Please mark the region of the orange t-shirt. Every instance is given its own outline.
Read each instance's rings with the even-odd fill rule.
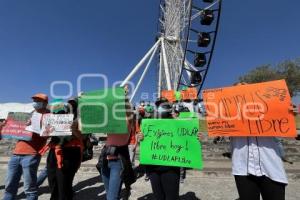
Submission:
[[[15,147],[13,154],[18,155],[37,155],[42,148],[43,148],[47,141],[47,138],[44,137],[40,137],[38,134],[34,133],[33,133],[31,141],[18,141]]]
[[[39,152],[45,145],[47,141],[47,138],[45,137],[40,137],[38,134],[34,133],[32,135],[32,140],[30,141],[18,141],[16,144],[13,154],[18,155],[35,155],[39,154]],[[45,112],[40,114],[45,114],[50,112],[48,111]],[[42,115],[41,121],[42,121],[43,117]],[[41,122],[39,123],[42,124]]]
[[[127,128],[128,132],[123,134],[116,134],[110,133],[107,135],[107,139],[106,144],[110,146],[121,146],[128,145],[129,143],[131,130],[132,128],[132,120],[126,120],[127,126]]]

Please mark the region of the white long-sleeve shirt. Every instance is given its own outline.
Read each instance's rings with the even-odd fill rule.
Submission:
[[[276,138],[272,137],[231,137],[232,161],[232,175],[238,175],[245,176],[250,174],[256,176],[266,176],[274,181],[287,184],[288,182],[284,167],[281,158],[281,154],[280,147]]]

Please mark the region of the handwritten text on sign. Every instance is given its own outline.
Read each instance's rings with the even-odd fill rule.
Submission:
[[[201,145],[197,138],[198,134],[199,127],[199,123],[198,119],[144,119],[142,122],[142,126],[141,130],[144,135],[144,139],[141,143],[140,150],[140,160],[141,164],[186,167],[190,168],[201,169],[203,165],[202,158],[201,149]]]
[[[43,116],[41,136],[61,136],[72,135],[71,128],[71,126],[73,122],[73,114],[47,114]]]
[[[232,87],[206,90],[203,93],[204,103],[206,108],[208,132],[210,136],[266,136],[289,137],[295,137],[296,131],[294,115],[289,110],[291,99],[286,84],[284,80],[280,80],[276,81],[266,82],[255,84],[240,85]]]

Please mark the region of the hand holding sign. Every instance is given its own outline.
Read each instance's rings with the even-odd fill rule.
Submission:
[[[138,133],[137,135],[136,133],[136,138],[138,142],[141,142],[144,138],[144,137],[143,133]]]
[[[166,166],[188,167],[189,168],[201,169],[203,165],[202,160],[201,145],[198,139],[199,122],[198,119],[144,119],[142,122],[142,131],[144,139],[141,141],[140,148],[140,160],[141,164],[159,165]]]
[[[73,123],[73,114],[45,114],[43,118],[42,125],[41,136],[63,136],[72,135],[71,127]]]

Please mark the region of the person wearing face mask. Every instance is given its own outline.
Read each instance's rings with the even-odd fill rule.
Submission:
[[[181,172],[179,167],[170,166],[154,165],[146,165],[146,172],[149,177],[154,197],[157,200],[179,200],[180,180]],[[180,110],[174,111],[172,105],[168,101],[168,100],[164,98],[159,98],[155,104],[157,108],[155,115],[155,118],[162,119],[173,119],[178,118]],[[138,142],[142,141],[144,138],[144,136],[141,132],[137,134],[137,138]],[[200,141],[202,137],[202,133],[198,133],[198,140]]]
[[[180,167],[163,166],[157,165],[145,165],[146,173],[150,180],[153,193],[156,200],[178,200],[179,198],[180,175]],[[172,113],[172,107],[165,98],[157,100],[155,104],[157,108],[155,115],[155,118],[165,119],[169,119],[173,118]],[[137,136],[138,142],[144,139],[143,133],[139,133]]]
[[[3,200],[15,200],[18,189],[20,179],[23,173],[24,188],[24,192],[27,200],[38,200],[37,185],[36,186],[37,178],[37,172],[41,157],[39,153],[40,149],[46,144],[47,138],[43,138],[39,136],[39,133],[35,133],[33,132],[31,141],[23,141],[21,140],[17,142],[14,150],[10,160],[8,164],[8,168],[5,186],[5,190]],[[41,114],[40,125],[44,114],[49,113],[47,109],[48,100],[48,96],[42,93],[38,93],[32,97],[34,110],[33,115],[37,113]]]
[[[51,136],[51,140],[48,144],[44,146],[40,153],[42,155],[49,151],[47,159],[47,173],[50,191],[51,195],[50,200],[73,200],[73,181],[76,173],[79,168],[81,163],[83,146],[81,133],[78,128],[77,119],[73,118],[73,123],[71,127],[72,135],[64,136]],[[62,99],[54,99],[49,105],[52,114],[58,115],[65,114],[74,114],[74,116],[77,116],[77,111],[76,109],[77,101],[67,106]]]
[[[136,178],[131,164],[128,146],[130,138],[130,133],[132,128],[135,124],[133,122],[133,116],[132,107],[127,98],[125,100],[126,117],[126,121],[128,130],[126,133],[122,134],[109,133],[104,147],[102,148],[100,156],[98,162],[96,166],[100,173],[102,177],[103,182],[106,193],[106,200],[121,200],[121,189],[124,182],[125,187],[125,193],[123,199],[129,199],[130,194],[131,190],[131,186],[136,180]]]

